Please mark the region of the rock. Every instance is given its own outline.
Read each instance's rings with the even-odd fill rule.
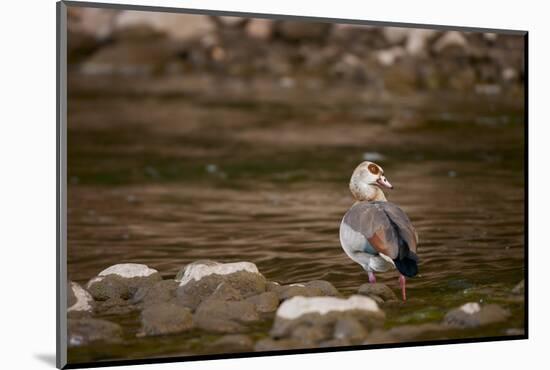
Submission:
[[[312,289],[316,289],[320,290],[323,296],[333,296],[337,297],[341,295],[339,291],[330,282],[323,280],[314,280],[304,284],[307,288]]]
[[[198,261],[186,266],[184,270],[180,272],[176,278],[179,282],[179,286],[176,291],[176,295],[178,303],[192,309],[196,309],[200,303],[211,295],[218,287],[221,283],[225,283],[237,291],[244,298],[259,294],[265,291],[266,287],[266,279],[258,271],[257,267],[253,264],[249,262],[228,263],[224,264],[211,261]]]
[[[275,31],[276,35],[285,40],[290,41],[315,41],[319,42],[324,40],[329,35],[331,27],[330,23],[299,21],[280,21],[275,24]]]
[[[330,339],[332,334],[329,326],[317,326],[303,325],[299,325],[291,330],[290,338],[295,339],[306,346],[314,346],[318,343],[324,340]]]
[[[326,348],[342,346],[349,346],[353,344],[348,340],[346,339],[330,339],[330,340],[319,342],[318,347],[322,348]]]
[[[116,10],[87,7],[68,7],[68,30],[71,32],[76,32],[90,35],[97,39],[105,39],[109,37],[113,31],[114,21],[120,12]]]
[[[89,318],[82,318],[78,319],[68,319],[68,343],[69,347],[73,347],[85,345],[98,341],[113,342],[117,342],[121,341],[122,329],[119,325],[105,320]]]
[[[276,291],[281,285],[277,282],[271,281],[267,281],[266,284],[266,291],[270,292],[272,291]]]
[[[367,332],[361,323],[356,319],[352,317],[348,317],[346,318],[341,318],[336,321],[334,329],[333,338],[337,340],[345,340],[351,343],[357,343],[363,341],[367,335]]]
[[[254,304],[246,301],[229,301],[213,298],[208,298],[201,303],[197,308],[194,317],[194,321],[197,327],[210,332],[227,333],[235,333],[243,331],[246,328],[240,324],[258,321],[260,319],[258,313]]]
[[[386,40],[392,45],[404,43],[408,36],[411,30],[410,28],[390,27],[383,27],[382,32]]]
[[[358,288],[358,294],[370,297],[376,300],[376,297],[379,297],[383,302],[388,301],[397,300],[397,296],[386,284],[380,283],[365,283]]]
[[[376,59],[378,63],[382,66],[386,67],[390,66],[394,64],[401,58],[405,55],[405,48],[398,46],[387,49],[381,50],[376,52]]]
[[[175,291],[180,284],[174,280],[163,280],[153,284],[142,287],[137,290],[135,294],[132,298],[132,303],[137,304],[142,304],[144,308],[154,304],[171,301],[175,299]]]
[[[175,60],[182,50],[182,46],[178,43],[170,40],[159,39],[154,42],[147,40],[128,41],[110,44],[100,49],[85,61],[81,64],[80,70],[83,74],[90,75],[148,75],[159,72],[165,71],[170,61]]]
[[[132,312],[139,310],[138,306],[133,304],[130,300],[123,299],[119,297],[108,298],[106,301],[97,301],[95,305],[95,312],[99,315],[125,315]]]
[[[309,345],[299,342],[301,341],[294,339],[287,339],[275,340],[270,338],[266,338],[258,341],[255,345],[254,348],[255,351],[273,351],[295,349],[305,348]]]
[[[510,329],[506,329],[505,334],[508,335],[523,335],[525,334],[525,330],[522,328],[508,328]]]
[[[266,40],[270,39],[273,32],[273,21],[268,19],[262,19],[252,18],[247,24],[245,29],[247,34],[249,37],[261,40]]]
[[[130,264],[120,264],[112,266],[104,270],[88,282],[87,288],[95,300],[102,301],[112,298],[130,299],[136,293],[138,289],[148,285],[151,285],[161,280],[160,274],[155,270],[150,268],[145,265],[129,263]]]
[[[524,294],[525,288],[525,283],[523,279],[522,281],[517,284],[512,290],[512,293],[515,294]]]
[[[437,323],[424,323],[426,324],[412,325],[406,325],[394,327],[387,331],[381,330],[376,330],[369,334],[366,340],[365,344],[395,343],[398,342],[410,341],[420,339],[435,339],[443,333],[449,330],[448,326]]]
[[[297,296],[311,297],[316,296],[322,296],[324,295],[321,289],[317,287],[307,287],[306,285],[301,283],[296,284],[284,285],[278,287],[274,290],[277,294],[280,301],[285,300]]]
[[[173,40],[184,41],[203,38],[212,34],[215,30],[214,24],[210,21],[209,16],[158,12],[124,11],[115,19],[114,28],[118,31],[137,26],[146,26],[152,29],[163,33]]]
[[[67,284],[67,306],[68,308],[74,305],[77,301],[77,299],[75,293],[72,288],[72,285],[73,283],[69,281]]]
[[[225,335],[220,338],[216,340],[212,343],[212,347],[218,351],[223,353],[246,352],[250,352],[254,350],[254,343],[252,339],[246,335],[238,334],[232,335]]]
[[[436,30],[422,29],[411,29],[407,38],[405,49],[409,55],[417,57],[422,55],[427,52],[427,45],[430,40],[438,33]]]
[[[94,307],[94,301],[92,295],[83,288],[78,284],[73,282],[69,282],[67,291],[68,305],[67,312],[92,312]]]
[[[161,302],[163,303],[154,304],[144,309],[141,315],[142,331],[144,335],[162,335],[179,333],[189,330],[193,327],[193,320],[192,315],[189,309],[177,305],[169,302]]]
[[[360,322],[362,326],[375,327],[380,326],[384,323],[385,314],[379,308],[375,301],[368,297],[354,295],[347,299],[332,297],[307,297],[297,296],[283,302],[277,311],[273,326],[270,333],[271,337],[282,338],[291,336],[294,330],[300,326],[321,327],[332,328],[339,319],[352,317]]]
[[[245,300],[254,304],[257,311],[261,313],[268,313],[276,311],[278,307],[279,303],[279,299],[277,294],[273,292],[265,292],[258,295],[252,296]]]
[[[471,328],[501,322],[507,319],[510,315],[509,311],[495,304],[490,304],[482,306],[475,302],[470,302],[448,312],[442,321],[447,325],[463,328]]]
[[[229,301],[239,301],[243,299],[243,298],[239,291],[227,283],[223,282],[218,285],[214,291],[209,297],[208,299],[216,300]]]
[[[462,32],[454,31],[445,32],[433,45],[433,49],[435,52],[440,53],[452,47],[460,49],[464,49],[467,45],[467,41]]]

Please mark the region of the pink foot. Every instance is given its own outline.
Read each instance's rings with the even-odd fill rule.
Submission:
[[[373,284],[376,283],[376,278],[373,272],[372,271],[368,271],[369,283]]]
[[[406,301],[406,280],[405,276],[401,275],[399,275],[399,282],[401,289],[402,293],[402,297],[403,301]]]

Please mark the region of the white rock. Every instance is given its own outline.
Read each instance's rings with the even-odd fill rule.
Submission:
[[[498,37],[498,34],[494,33],[484,33],[483,36],[486,40],[491,41],[496,41]]]
[[[72,311],[92,311],[92,305],[93,300],[92,296],[77,283],[71,282],[71,288],[77,300],[71,307],[69,307],[67,311],[71,312]]]
[[[149,26],[155,30],[166,33],[170,38],[178,40],[186,40],[199,37],[204,37],[215,30],[214,25],[208,17],[209,16],[200,15],[169,13],[154,12],[132,11],[124,11],[116,18],[115,29],[123,29],[129,27],[143,25]]]
[[[221,263],[215,262],[206,262],[208,263],[195,262],[186,266],[183,276],[179,281],[181,286],[185,285],[194,280],[197,281],[205,277],[213,274],[222,275],[227,275],[241,271],[245,271],[253,273],[260,274],[256,265],[250,262]]]
[[[322,315],[335,311],[339,312],[353,310],[359,310],[371,312],[379,312],[380,310],[376,302],[372,299],[368,297],[359,295],[354,295],[346,299],[333,297],[311,297],[295,296],[283,302],[277,311],[276,316],[284,319],[293,320],[305,314],[314,313],[318,313]]]
[[[449,47],[455,47],[464,48],[467,44],[467,40],[461,32],[455,31],[449,31],[451,32],[446,32],[443,36],[436,41],[433,47],[436,52],[440,52]]]
[[[99,273],[97,277],[102,277],[113,274],[126,278],[143,277],[147,277],[159,271],[151,268],[143,264],[127,263],[125,264],[119,264],[111,266],[104,270]]]
[[[470,302],[461,306],[460,309],[461,310],[466,313],[469,314],[473,314],[479,312],[481,308],[478,302]]]
[[[417,56],[425,53],[427,43],[431,38],[437,34],[437,30],[421,29],[412,29],[409,34],[407,40],[405,47],[408,54],[413,56]]]
[[[379,64],[386,67],[393,65],[398,59],[402,57],[405,53],[404,49],[401,47],[395,47],[385,50],[381,50],[376,53],[376,57]]]
[[[502,76],[504,80],[509,81],[516,79],[516,78],[518,75],[517,71],[513,68],[511,67],[507,67],[502,70]]]
[[[268,19],[251,19],[246,26],[246,31],[249,36],[258,39],[265,40],[270,38],[272,34],[273,26],[273,21]]]

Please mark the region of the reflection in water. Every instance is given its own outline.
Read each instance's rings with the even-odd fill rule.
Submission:
[[[387,308],[387,326],[439,320],[448,309],[472,300],[497,301],[524,277],[524,227],[523,128],[521,124],[489,125],[470,123],[461,108],[456,108],[458,121],[437,122],[437,112],[423,111],[426,123],[412,130],[339,119],[338,112],[348,118],[356,111],[322,108],[328,115],[312,115],[310,105],[306,106],[307,124],[302,124],[298,109],[278,122],[270,122],[271,108],[213,106],[212,110],[195,104],[144,99],[145,111],[132,112],[124,99],[100,102],[105,111],[96,111],[98,100],[82,98],[70,105],[69,134],[68,263],[69,279],[83,283],[111,264],[126,262],[144,263],[160,271],[165,278],[172,278],[183,265],[199,259],[226,261],[252,260],[267,278],[286,284],[322,278],[331,282],[347,296],[369,279],[359,266],[347,258],[339,245],[338,228],[342,217],[353,201],[346,186],[352,171],[367,151],[383,153],[381,164],[396,190],[387,192],[389,199],[404,209],[419,232],[420,275],[409,280],[409,303]],[[195,332],[191,337],[135,338],[139,320],[131,316],[110,318],[130,327],[125,348],[104,348],[100,345],[85,350],[71,349],[70,356],[77,360],[193,353],[203,353],[202,342],[213,339]],[[503,335],[505,328],[523,328],[523,304],[508,304],[514,319],[500,326],[474,335]],[[379,279],[397,290],[397,272],[378,274]],[[254,328],[251,335],[261,336],[267,328]],[[516,118],[515,110],[507,114]]]

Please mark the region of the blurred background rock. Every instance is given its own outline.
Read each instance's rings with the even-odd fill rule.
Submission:
[[[446,90],[488,95],[514,95],[522,93],[524,76],[523,36],[498,33],[464,32],[406,28],[364,26],[315,22],[229,17],[70,7],[68,17],[68,57],[70,71],[82,76],[123,76],[130,77],[197,76],[206,75],[217,78],[237,78],[240,84],[262,79],[286,88],[301,87],[317,89],[329,86],[351,85],[378,93],[406,94],[421,91],[437,91]]]

